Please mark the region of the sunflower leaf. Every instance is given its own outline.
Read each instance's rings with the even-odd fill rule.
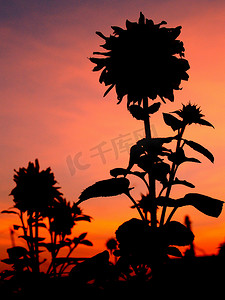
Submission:
[[[19,216],[19,213],[14,211],[6,210],[1,211],[2,214],[18,214]]]
[[[174,131],[180,129],[182,126],[182,121],[181,121],[175,117],[170,114],[167,113],[163,113],[163,118],[166,125],[170,126],[173,130]]]
[[[153,114],[158,111],[161,105],[160,101],[159,103],[158,101],[157,103],[155,103],[148,107],[148,114]]]
[[[191,183],[185,180],[180,180],[176,177],[173,183],[174,184],[181,184],[191,188],[195,188],[195,186]]]
[[[183,256],[179,249],[175,247],[171,247],[173,246],[167,248],[167,254],[173,256],[178,257],[182,257]]]
[[[82,242],[81,240],[79,244],[82,244],[88,246],[93,246],[93,243],[91,241],[87,240],[82,240]]]
[[[188,195],[187,193],[183,199],[186,203],[193,206],[201,212],[209,216],[217,218],[221,213],[223,206],[223,204],[224,202],[220,200],[212,198],[211,197],[196,193],[189,193]]]
[[[119,195],[124,193],[128,193],[129,189],[129,185],[130,183],[128,179],[123,177],[119,178],[113,178],[105,180],[99,181],[85,189],[81,194],[77,203],[76,202],[77,205],[86,200],[97,197],[107,197]]]
[[[146,117],[147,116],[143,108],[138,105],[130,105],[129,108],[129,110],[132,116],[138,120],[144,120]]]
[[[205,148],[201,145],[193,141],[188,140],[184,139],[185,144],[186,144],[194,150],[200,153],[210,160],[213,164],[214,160],[214,157],[210,151]]]
[[[130,170],[133,166],[134,164],[138,163],[140,156],[144,153],[144,149],[137,144],[135,145],[133,145],[130,149],[130,157],[128,166],[127,170],[130,171]]]
[[[214,128],[214,126],[209,122],[203,119],[200,119],[198,122],[198,124],[212,127]]]
[[[190,244],[194,239],[194,235],[192,232],[192,231],[182,224],[176,221],[172,221],[170,222],[165,224],[162,229],[163,229],[163,233],[165,234],[165,238],[168,240],[168,244],[170,245],[185,246]]]
[[[83,240],[87,235],[87,232],[80,234],[78,238],[79,240]]]
[[[163,197],[158,197],[157,201],[157,205],[162,206],[175,207],[177,208],[185,206],[190,205],[194,207],[204,214],[212,217],[216,217],[216,218],[221,214],[224,202],[220,200],[212,198],[211,197],[196,193],[188,193],[182,198],[176,200],[171,198]]]
[[[127,175],[129,171],[127,169],[121,168],[115,168],[111,170],[110,171],[110,175],[114,177],[116,177],[120,175],[126,176]]]

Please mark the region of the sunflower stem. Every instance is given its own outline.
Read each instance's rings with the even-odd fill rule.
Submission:
[[[127,193],[126,194],[133,203],[136,208],[137,209],[139,214],[143,221],[145,221],[145,217],[140,209],[138,205],[131,195],[130,194],[129,192]]]
[[[36,260],[35,265],[36,263],[36,270],[38,274],[40,272],[39,263],[39,252],[38,237],[38,211],[36,211],[35,214],[35,252]]]
[[[177,209],[177,207],[174,207],[169,216],[166,222],[167,223],[169,223],[171,220]]]
[[[145,97],[143,99],[143,108],[146,112],[146,118],[144,119],[144,123],[145,129],[146,139],[151,139],[151,133],[150,124],[149,115],[147,114],[148,104],[148,99],[149,98]]]
[[[30,254],[32,267],[32,271],[35,272],[36,270],[36,264],[34,244],[33,230],[32,221],[32,216],[30,215],[28,220],[29,234],[29,242],[27,239],[27,243],[28,245],[30,241]]]
[[[165,198],[167,199],[169,198],[172,187],[173,180],[174,180],[176,172],[178,167],[176,163],[174,162],[173,161],[172,167],[170,172],[169,183],[166,193],[166,194]],[[176,154],[181,147],[182,135],[183,137],[184,131],[186,126],[182,126],[184,127],[180,129],[182,130],[178,130],[178,136],[176,148]],[[166,204],[163,208],[160,221],[160,226],[163,226],[166,212]],[[167,220],[168,223],[172,217],[175,211],[174,211],[172,215],[170,216],[169,217],[169,221]]]
[[[151,226],[153,227],[157,227],[157,216],[156,214],[157,210],[157,206],[155,202],[156,198],[156,187],[155,180],[152,175],[151,177],[151,172],[148,172],[149,190],[150,198],[153,204],[152,207],[153,207],[150,213],[151,215]],[[146,118],[145,116],[144,123],[146,139],[148,140],[152,138],[151,134],[151,130],[149,116],[147,110],[148,112],[148,97],[143,97],[143,108],[146,113]]]

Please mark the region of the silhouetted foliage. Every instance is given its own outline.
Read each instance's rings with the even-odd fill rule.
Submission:
[[[8,210],[3,210],[1,213],[18,215],[21,223],[20,225],[13,225],[14,230],[18,230],[24,233],[18,237],[26,240],[27,248],[17,246],[7,249],[9,258],[1,260],[5,263],[12,266],[15,272],[13,273],[8,273],[9,276],[26,271],[36,273],[40,273],[40,265],[47,260],[40,261],[39,255],[46,249],[50,252],[52,259],[46,274],[61,276],[62,274],[69,265],[74,264],[74,260],[70,260],[70,255],[79,244],[92,246],[92,243],[86,239],[87,232],[77,237],[69,238],[72,233],[72,230],[78,221],[91,221],[91,217],[83,214],[81,209],[74,203],[72,204],[62,197],[63,195],[55,185],[57,183],[50,168],[40,171],[39,163],[36,158],[35,163],[29,162],[28,167],[19,169],[19,171],[15,171],[14,179],[16,186],[11,192],[15,204],[13,208]],[[58,260],[57,257],[59,250],[66,246],[69,250],[67,256],[62,260]],[[40,230],[41,228],[46,230],[49,234],[50,242],[46,242],[46,237],[40,237]]]
[[[190,244],[188,249],[186,250],[184,255],[186,256],[184,257],[190,257],[188,258],[192,257],[191,258],[195,257],[195,247],[193,242],[193,240]],[[185,219],[184,222],[186,226],[189,230],[192,230],[191,225],[191,221],[188,215],[184,217],[186,218]]]
[[[178,184],[190,188],[195,188],[194,184],[178,177],[176,172],[187,162],[200,163],[199,159],[185,155],[188,147],[213,162],[214,158],[211,152],[197,142],[184,138],[186,128],[195,124],[212,127],[211,123],[204,119],[200,107],[194,104],[182,104],[182,108],[172,112],[163,112],[163,121],[171,130],[171,135],[164,137],[153,137],[151,132],[150,117],[161,109],[161,101],[149,105],[149,99],[154,100],[158,97],[165,103],[165,98],[174,102],[174,90],[181,90],[180,85],[182,80],[188,80],[189,63],[184,57],[184,43],[177,39],[181,32],[181,26],[174,28],[165,28],[166,21],[156,24],[141,13],[138,22],[126,21],[126,30],[113,25],[114,34],[107,37],[100,32],[95,32],[106,42],[100,46],[108,52],[94,52],[98,57],[91,57],[90,61],[96,65],[92,71],[101,71],[99,81],[108,87],[104,95],[105,97],[114,86],[119,102],[127,95],[127,108],[132,117],[143,122],[146,136],[131,146],[127,166],[110,169],[110,178],[98,181],[82,191],[77,202],[72,204],[62,197],[50,168],[40,172],[38,160],[29,164],[27,169],[21,167],[14,177],[16,185],[11,194],[15,203],[13,210],[5,210],[1,213],[18,214],[22,225],[14,225],[14,230],[23,230],[22,238],[26,241],[28,247],[12,247],[7,250],[9,258],[2,261],[13,266],[14,271],[2,273],[2,277],[32,274],[41,276],[39,254],[42,249],[47,249],[51,254],[52,259],[46,274],[56,280],[57,276],[61,276],[68,266],[75,265],[69,273],[69,283],[77,285],[69,291],[75,294],[87,292],[88,297],[99,296],[96,290],[103,293],[106,298],[123,294],[128,298],[138,296],[146,296],[146,292],[157,292],[163,288],[167,298],[174,295],[176,289],[194,292],[197,286],[203,287],[210,283],[205,271],[199,276],[199,267],[203,262],[183,259],[170,261],[170,257],[181,258],[183,255],[179,247],[188,246],[193,250],[194,235],[191,229],[190,220],[186,219],[185,225],[172,219],[177,209],[189,205],[206,215],[217,218],[221,213],[224,202],[199,193],[188,193],[178,199],[173,199],[171,192]],[[83,213],[77,205],[94,197],[108,197],[126,195],[141,218],[133,218],[124,222],[116,230],[116,239],[107,240],[107,249],[116,257],[114,266],[109,260],[109,251],[104,251],[90,258],[80,260],[69,256],[79,244],[93,246],[86,238],[87,232],[76,237],[70,238],[74,225],[81,220],[90,222],[91,218]],[[141,199],[135,199],[132,195],[132,176],[138,178],[145,186],[147,190],[146,194],[141,193]],[[50,242],[39,236],[39,228],[47,228],[50,238]],[[62,247],[69,247],[68,255],[62,258],[57,256]],[[214,271],[214,261],[206,258],[207,270]],[[175,286],[172,293],[168,294],[171,290],[170,286]],[[134,293],[138,286],[138,295]],[[221,257],[224,250],[220,250]],[[65,288],[62,295],[65,297]],[[48,220],[48,225],[43,221]]]
[[[133,218],[123,223],[115,232],[119,247],[113,252],[118,258],[116,265],[117,272],[124,278],[129,279],[135,274],[139,278],[147,280],[154,274],[158,274],[163,262],[167,261],[169,256],[182,257],[179,246],[193,245],[194,236],[190,226],[171,220],[177,209],[184,206],[191,205],[204,214],[213,217],[217,217],[222,213],[223,201],[197,193],[189,193],[178,199],[174,199],[170,196],[172,188],[179,184],[192,189],[196,186],[189,182],[176,176],[178,169],[186,162],[200,163],[199,159],[185,155],[187,146],[214,162],[214,158],[211,152],[198,143],[184,138],[184,134],[187,127],[196,124],[213,127],[211,123],[204,119],[200,107],[194,104],[182,104],[182,108],[170,113],[163,113],[163,118],[165,125],[171,128],[172,132],[170,136],[153,138],[151,133],[150,120],[151,115],[159,111],[162,103],[158,102],[149,106],[149,99],[155,100],[158,95],[165,104],[165,99],[174,101],[174,90],[179,90],[181,80],[189,80],[186,72],[189,68],[188,61],[183,58],[184,54],[183,43],[177,39],[181,31],[181,26],[174,28],[163,27],[166,23],[155,24],[152,20],[146,19],[141,12],[138,22],[126,21],[126,30],[112,25],[115,34],[106,37],[100,32],[95,32],[106,41],[101,46],[109,52],[94,52],[94,55],[101,55],[101,58],[95,57],[90,58],[91,62],[96,64],[93,71],[101,71],[99,82],[109,86],[104,96],[115,86],[116,91],[119,102],[127,95],[127,109],[135,119],[143,121],[146,137],[138,141],[130,149],[129,161],[127,167],[111,169],[110,174],[113,178],[97,182],[83,191],[77,204],[94,197],[105,197],[125,194],[133,203],[132,208],[137,209],[141,219]],[[131,193],[133,188],[130,175],[138,177],[145,185],[148,191],[146,195],[142,195],[140,200],[135,200]],[[161,211],[161,218],[157,217]],[[169,215],[166,209],[170,209]]]
[[[118,243],[116,239],[112,238],[111,238],[107,240],[106,245],[107,248],[110,252],[111,253],[114,251],[112,250],[116,250],[118,245]]]
[[[123,177],[124,178],[114,178],[97,182],[93,185],[87,188],[83,191],[79,197],[79,201],[75,204],[79,204],[84,201],[90,198],[97,197],[103,197],[119,195],[124,193],[128,193],[129,191],[129,185],[130,183],[128,179]]]
[[[99,281],[104,280],[109,270],[109,255],[108,251],[104,251],[92,257],[87,259],[83,262],[74,267],[70,272],[70,278],[72,279],[79,284],[84,284],[92,280]]]
[[[219,251],[218,255],[224,258],[225,258],[225,242],[224,242],[220,244],[219,247]]]

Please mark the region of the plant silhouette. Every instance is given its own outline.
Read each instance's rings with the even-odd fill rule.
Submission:
[[[97,182],[85,189],[81,194],[77,205],[93,197],[104,197],[126,195],[133,203],[133,208],[137,209],[140,219],[134,218],[121,224],[116,231],[116,235],[119,249],[115,250],[115,254],[119,258],[116,264],[117,270],[124,278],[129,279],[133,273],[140,278],[149,278],[159,273],[160,267],[170,256],[181,257],[182,255],[178,247],[192,244],[194,239],[190,226],[185,225],[171,219],[179,207],[191,205],[204,214],[213,217],[219,217],[224,202],[198,193],[189,193],[178,199],[173,199],[171,195],[172,190],[177,185],[182,185],[193,189],[195,185],[176,176],[178,171],[186,162],[201,163],[196,157],[188,157],[185,152],[189,148],[213,162],[214,158],[211,152],[197,142],[190,140],[185,137],[186,128],[194,124],[213,127],[204,117],[199,106],[191,103],[183,104],[181,108],[170,113],[163,113],[164,124],[171,129],[171,136],[156,138],[152,136],[150,122],[151,116],[160,110],[161,102],[149,103],[159,97],[165,104],[166,100],[174,101],[174,90],[180,90],[181,80],[188,80],[189,63],[184,57],[185,50],[182,41],[177,39],[181,31],[181,26],[174,28],[164,27],[165,21],[155,24],[141,13],[138,22],[126,21],[126,30],[116,26],[112,26],[114,33],[108,37],[100,32],[95,33],[106,41],[101,47],[108,52],[93,52],[95,56],[90,58],[91,62],[95,64],[93,71],[101,71],[99,82],[109,86],[104,95],[105,97],[114,86],[119,102],[127,95],[127,109],[134,118],[143,122],[146,136],[130,148],[130,156],[126,168],[117,168],[110,170],[111,178]],[[148,191],[146,195],[142,195],[140,201],[132,196],[132,185],[130,179],[133,175],[145,184]]]
[[[179,91],[182,80],[188,80],[189,63],[184,57],[185,49],[182,41],[177,39],[181,32],[181,26],[174,28],[166,28],[166,21],[156,24],[141,13],[138,22],[126,21],[126,29],[112,25],[113,34],[107,37],[100,32],[96,32],[104,41],[102,47],[106,52],[94,52],[90,60],[95,66],[93,71],[101,71],[99,82],[107,86],[105,97],[114,87],[119,105],[126,95],[127,101],[127,109],[131,116],[143,124],[146,136],[131,146],[126,166],[112,169],[108,179],[98,181],[82,191],[76,203],[71,203],[64,198],[50,168],[41,171],[38,160],[29,163],[27,168],[21,168],[14,174],[15,188],[10,192],[15,206],[1,213],[18,215],[21,224],[13,226],[14,230],[23,231],[19,237],[25,240],[27,247],[15,246],[7,249],[8,257],[2,261],[13,267],[13,271],[6,271],[1,274],[1,278],[14,278],[19,285],[13,287],[17,294],[26,281],[27,294],[30,298],[34,290],[30,278],[37,282],[35,292],[39,291],[41,279],[48,279],[40,291],[40,296],[44,291],[47,298],[81,293],[88,298],[103,294],[105,298],[120,295],[119,292],[127,297],[145,296],[151,287],[151,292],[158,292],[157,288],[174,286],[172,297],[177,287],[183,287],[194,272],[193,291],[199,286],[197,266],[190,258],[185,266],[185,259],[177,260],[172,271],[169,257],[181,258],[183,256],[178,246],[189,246],[189,258],[194,256],[194,235],[191,229],[190,219],[186,218],[185,225],[172,219],[177,210],[190,205],[205,215],[217,218],[222,213],[223,201],[198,193],[188,193],[176,200],[171,193],[179,185],[194,189],[194,184],[179,177],[178,172],[184,163],[200,163],[199,159],[187,156],[187,149],[199,154],[213,163],[214,159],[213,154],[201,144],[186,137],[186,129],[190,126],[206,126],[213,128],[212,124],[205,119],[200,107],[189,102],[173,112],[162,113],[164,124],[172,131],[169,136],[153,138],[150,121],[153,114],[159,113],[162,102],[166,105],[166,100],[174,101],[174,90]],[[79,259],[70,256],[79,244],[92,246],[91,242],[86,239],[87,233],[83,233],[76,237],[71,237],[72,230],[78,221],[91,221],[91,217],[82,213],[80,204],[94,197],[109,197],[123,195],[127,196],[132,203],[132,208],[137,210],[138,217],[127,220],[115,230],[116,239],[110,238],[106,244],[107,250],[86,259]],[[132,181],[133,176],[145,185],[146,193],[142,193],[138,199],[134,199]],[[41,270],[42,262],[40,253],[47,250],[50,254],[51,260],[45,273]],[[62,276],[68,267],[73,265],[66,282]],[[59,253],[62,248],[68,248],[66,257],[59,257]],[[41,229],[48,233],[48,240],[40,235]],[[109,261],[109,254],[116,256],[114,264]],[[221,245],[220,256],[224,256],[224,245]],[[206,274],[201,281],[206,286]],[[214,270],[211,264],[209,270]],[[46,285],[49,294],[46,294]],[[138,294],[135,293],[138,286]]]
[[[14,230],[22,231],[23,235],[18,236],[26,241],[27,247],[15,246],[7,250],[9,257],[1,261],[12,266],[14,271],[4,273],[8,276],[16,275],[22,272],[31,272],[37,275],[40,274],[40,265],[47,260],[40,261],[40,253],[47,249],[51,255],[51,261],[45,275],[57,277],[61,276],[67,267],[77,262],[76,260],[69,257],[79,244],[92,246],[92,243],[86,239],[87,233],[83,233],[76,237],[70,238],[74,226],[79,221],[91,221],[91,217],[82,213],[82,210],[74,203],[72,204],[63,198],[63,194],[59,190],[60,188],[56,186],[56,181],[50,168],[40,171],[39,163],[36,158],[35,163],[29,162],[28,167],[19,169],[19,171],[15,171],[14,179],[16,186],[10,193],[15,204],[11,209],[2,211],[1,213],[18,215],[20,221],[20,225],[13,225]],[[69,247],[66,257],[57,258],[58,252],[64,247]],[[40,237],[40,231],[41,228],[47,231],[51,241],[46,242],[46,237]]]
[[[188,257],[195,257],[195,247],[193,242],[193,240],[190,244],[189,248],[185,251],[185,256]],[[185,215],[184,225],[185,223],[186,227],[190,229],[191,230],[192,230],[191,225],[191,221],[188,215],[186,217]]]

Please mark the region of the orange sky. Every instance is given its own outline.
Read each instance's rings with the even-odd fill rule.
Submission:
[[[44,5],[36,1],[20,1],[0,2],[0,60],[1,64],[0,93],[1,108],[0,112],[1,136],[0,158],[1,156],[0,209],[6,209],[14,204],[8,195],[13,187],[13,168],[18,169],[38,157],[42,170],[50,165],[66,198],[71,201],[75,201],[83,189],[98,180],[109,178],[109,170],[115,167],[126,167],[128,160],[127,152],[120,152],[125,149],[113,148],[120,134],[130,143],[135,143],[134,132],[141,134],[142,123],[133,119],[127,111],[125,99],[118,107],[114,91],[103,99],[105,88],[98,83],[99,74],[90,72],[93,66],[88,60],[93,51],[98,51],[101,40],[94,32],[98,30],[109,36],[111,25],[125,26],[125,20],[137,21],[140,11],[156,22],[166,20],[169,27],[182,26],[182,32],[180,38],[184,43],[186,56],[191,66],[189,71],[190,81],[182,83],[183,91],[176,91],[174,103],[163,104],[160,111],[168,112],[180,108],[181,104],[191,101],[200,105],[207,120],[214,124],[215,129],[195,126],[193,131],[187,131],[187,137],[201,143],[215,155],[215,163],[211,164],[206,158],[197,155],[203,164],[190,164],[180,168],[179,177],[190,181],[196,185],[195,191],[224,201],[224,188],[223,177],[225,169],[223,151],[225,145],[224,136],[224,119],[225,105],[223,99],[225,92],[224,79],[225,61],[224,57],[225,49],[224,31],[225,25],[225,1],[134,1],[65,1],[45,1]],[[102,250],[107,239],[113,236],[115,231],[120,224],[132,217],[137,217],[136,212],[130,208],[130,202],[124,197],[92,199],[82,205],[85,213],[94,217],[91,224],[84,223],[78,226],[74,234],[89,231],[88,237],[95,243],[93,249],[81,247],[78,254],[90,255]],[[190,214],[196,239],[194,243],[208,254],[217,253],[219,243],[225,240],[225,216],[224,211],[218,219],[210,218],[191,208],[183,208],[175,214],[176,219],[183,222],[184,216]],[[0,259],[6,256],[6,248],[10,246],[9,233],[9,225],[17,222],[15,218],[1,215],[0,220]],[[172,134],[162,122],[162,117],[160,113],[152,118],[155,136]],[[99,156],[91,156],[97,153],[95,147],[102,143],[110,151],[105,153],[105,165]],[[80,154],[80,163],[86,166],[84,170],[67,164]],[[193,191],[185,188],[174,188],[174,197]],[[142,189],[138,182],[131,182],[137,188],[137,196]]]

